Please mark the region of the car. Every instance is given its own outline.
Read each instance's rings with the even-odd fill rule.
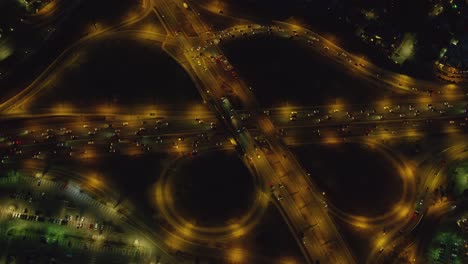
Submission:
[[[274,191],[276,188],[274,184],[270,184],[271,191]]]

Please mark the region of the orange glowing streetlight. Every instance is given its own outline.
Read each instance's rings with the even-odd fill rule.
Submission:
[[[246,257],[246,251],[240,248],[232,248],[234,249],[230,249],[227,253],[228,260],[233,263],[242,263],[244,262]]]

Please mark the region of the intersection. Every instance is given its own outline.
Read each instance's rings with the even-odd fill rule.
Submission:
[[[460,85],[419,80],[382,69],[362,58],[349,53],[321,36],[298,25],[280,22],[264,25],[239,19],[240,24],[220,31],[212,32],[189,2],[166,0],[146,0],[141,3],[143,11],[116,25],[104,28],[86,36],[67,49],[33,82],[16,95],[0,103],[1,121],[7,126],[2,131],[2,163],[6,164],[24,158],[36,160],[23,169],[41,171],[41,162],[55,156],[65,159],[91,160],[108,155],[143,155],[154,152],[172,153],[180,159],[210,151],[235,151],[256,179],[257,196],[250,212],[236,225],[203,229],[177,218],[177,210],[170,201],[170,189],[162,179],[155,189],[155,200],[163,215],[175,231],[161,230],[156,234],[137,218],[127,220],[133,228],[145,233],[148,240],[164,249],[163,263],[182,263],[183,255],[172,261],[172,251],[204,255],[213,253],[206,248],[209,241],[227,241],[241,237],[257,225],[269,201],[278,209],[302,253],[306,263],[360,263],[337,226],[337,219],[367,232],[373,241],[366,263],[385,263],[412,244],[414,231],[432,207],[430,193],[445,180],[437,175],[449,164],[466,158],[467,143],[464,136],[467,131],[468,89]],[[71,107],[35,109],[34,102],[38,95],[46,92],[57,81],[61,71],[79,59],[80,51],[93,41],[118,36],[155,42],[187,72],[203,100],[202,110],[194,112],[181,109],[155,110],[150,107],[133,108],[117,107],[100,111],[97,107],[82,110]],[[248,35],[264,35],[289,39],[302,43],[345,71],[349,71],[358,78],[385,91],[392,91],[392,97],[362,105],[332,104],[328,105],[267,108],[260,106],[255,93],[230,64],[220,46],[223,42],[238,38],[248,40]],[[331,204],[314,181],[314,171],[306,171],[297,158],[291,147],[312,144],[339,145],[349,143],[357,143],[375,148],[394,164],[402,181],[402,195],[393,210],[379,216],[371,217],[349,214]],[[439,137],[444,143],[427,147],[427,156],[421,155],[411,162],[392,148],[392,143],[421,138]],[[165,33],[131,29],[125,29],[153,15],[157,17]]]

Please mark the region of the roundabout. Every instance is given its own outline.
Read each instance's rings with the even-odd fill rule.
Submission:
[[[362,197],[356,200],[359,208],[368,207],[370,213],[366,213],[343,207],[343,204],[338,204],[333,201],[333,193],[324,192],[323,198],[330,213],[334,215],[341,220],[360,229],[380,228],[398,223],[409,211],[410,206],[416,194],[416,184],[413,169],[405,162],[403,157],[382,143],[375,141],[354,140],[349,142],[359,147],[366,146],[373,155],[377,155],[382,158],[385,163],[393,169],[394,176],[398,178],[388,182],[387,184],[392,184],[395,188],[399,189],[398,196],[394,197],[390,200],[385,202],[385,205],[381,205],[382,191],[380,188],[388,188],[384,186],[374,186],[375,194],[371,197],[367,195]],[[339,189],[338,192],[341,194],[349,192],[350,198],[354,195],[358,196],[356,188],[363,184],[366,185],[365,188],[369,188],[367,180],[363,178],[359,182],[355,182],[357,175],[352,175],[353,182],[347,183],[343,190]],[[349,173],[346,177],[354,173],[354,170],[350,169]],[[323,183],[322,190],[326,189],[327,184]],[[375,206],[384,206],[384,208],[371,208]],[[360,165],[349,164],[353,167],[359,167]],[[319,169],[314,168],[315,172]],[[378,182],[383,181],[379,178]],[[354,160],[352,163],[358,162]],[[334,189],[335,195],[337,191]],[[358,176],[357,180],[361,179]],[[368,200],[373,199],[373,201]]]
[[[256,173],[251,173],[255,176],[251,179],[253,185],[251,198],[247,207],[242,210],[235,210],[233,215],[225,212],[217,217],[219,223],[202,223],[204,218],[203,215],[211,212],[209,208],[204,208],[192,200],[191,206],[195,206],[194,210],[188,210],[194,212],[199,212],[198,217],[194,215],[190,215],[179,213],[186,210],[183,205],[188,206],[187,200],[198,198],[189,196],[182,200],[175,195],[177,192],[174,181],[180,176],[176,174],[175,168],[187,161],[187,156],[176,158],[163,172],[155,187],[154,195],[157,209],[164,219],[171,227],[174,231],[174,233],[192,242],[207,243],[227,241],[239,238],[250,232],[261,220],[267,208],[269,199],[265,191],[259,190],[258,187],[266,189],[265,184],[258,178]],[[202,181],[206,175],[197,174],[195,178]],[[204,199],[216,199],[209,195],[198,202],[204,203]],[[197,172],[189,170],[193,174],[185,176],[193,177]],[[222,189],[214,193],[219,195],[219,193],[227,190]],[[216,173],[208,169],[205,174]],[[200,194],[201,189],[193,193]],[[202,155],[210,155],[214,153],[205,153]],[[216,177],[224,177],[221,173]],[[210,213],[215,213],[220,214],[220,211],[212,212]],[[225,211],[230,209],[221,207]],[[236,205],[231,202],[229,205]],[[221,201],[215,203],[219,205]],[[222,153],[222,156],[227,154]]]

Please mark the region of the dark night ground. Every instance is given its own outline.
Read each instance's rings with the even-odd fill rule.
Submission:
[[[334,103],[337,98],[351,104],[366,104],[373,99],[382,99],[388,92],[369,85],[352,76],[353,72],[348,72],[329,63],[326,59],[310,50],[304,45],[300,44],[294,40],[261,36],[246,40],[237,40],[229,41],[223,45],[223,49],[235,68],[247,83],[251,85],[257,98],[262,106],[267,107],[283,106],[287,104],[295,106],[310,106]]]
[[[75,106],[94,106],[104,103],[108,103],[120,105],[136,105],[140,103],[163,105],[177,105],[182,106],[202,102],[196,88],[187,74],[171,57],[161,50],[159,42],[137,41],[130,39],[111,39],[99,41],[91,46],[83,56],[85,60],[74,65],[64,73],[56,86],[45,92],[34,105],[46,107],[58,103],[70,103]]]

